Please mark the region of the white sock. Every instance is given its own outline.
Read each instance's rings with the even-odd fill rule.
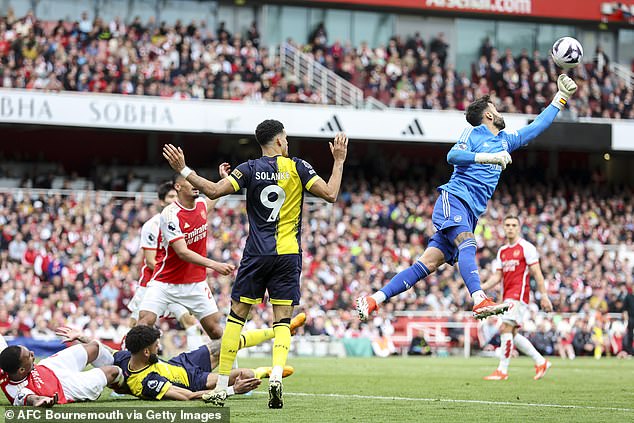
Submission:
[[[487,298],[486,294],[481,290],[477,290],[471,294],[474,305],[476,305],[483,301]]]
[[[270,381],[278,381],[282,379],[283,371],[283,367],[281,366],[274,366],[271,373],[270,377]]]
[[[117,377],[115,378],[113,382],[117,386],[121,387],[125,381],[123,373],[121,368],[117,369],[119,370]]]
[[[502,333],[500,337],[501,339],[501,354],[502,356],[499,363],[498,370],[506,374],[508,373],[508,368],[510,361],[513,348],[513,337],[512,333]]]
[[[383,302],[387,299],[386,295],[381,291],[378,291],[370,296],[376,301],[377,305],[382,303]]]
[[[188,351],[192,351],[197,349],[201,347],[204,343],[200,331],[196,325],[192,325],[186,329],[187,341],[187,347]]]
[[[112,365],[114,364],[114,360],[113,355],[104,345],[99,342],[99,350],[98,355],[95,360],[91,363],[94,367],[102,367]]]
[[[514,338],[514,342],[518,350],[528,356],[532,358],[537,365],[543,365],[546,361],[544,357],[539,353],[528,339],[521,334],[517,333]]]
[[[220,375],[219,373],[216,386],[216,389],[226,389],[228,386],[229,380],[229,376],[227,375]]]

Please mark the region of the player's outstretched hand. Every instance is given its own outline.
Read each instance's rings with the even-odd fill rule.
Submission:
[[[251,391],[257,388],[261,384],[261,380],[257,378],[243,378],[241,372],[235,379],[233,387],[236,394],[243,394]]]
[[[562,94],[566,101],[576,92],[577,88],[577,84],[571,78],[564,74],[561,74],[558,78],[557,83],[558,89]]]
[[[209,267],[210,269],[214,270],[222,275],[228,275],[232,273],[235,269],[235,265],[226,263],[222,263],[214,261],[213,260]]]
[[[79,339],[82,335],[82,332],[76,329],[64,326],[56,328],[55,334],[61,338],[63,342],[72,342]]]
[[[163,148],[163,156],[168,162],[171,168],[175,171],[179,173],[186,167],[184,153],[182,149],[171,144],[166,144]]]
[[[329,143],[332,155],[336,161],[340,162],[344,162],[347,156],[348,138],[344,133],[337,133],[333,141]]]
[[[553,307],[551,302],[547,296],[542,296],[541,300],[540,301],[541,308],[546,312],[551,312],[553,311]]]
[[[44,407],[49,408],[58,403],[58,395],[56,392],[53,397],[40,396],[34,401],[32,405],[36,407]]]
[[[225,163],[220,164],[218,169],[219,173],[221,179],[225,178],[229,175],[231,171],[231,167],[229,163],[223,162]]]

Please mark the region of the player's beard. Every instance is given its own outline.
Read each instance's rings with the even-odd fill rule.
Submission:
[[[148,356],[148,361],[150,364],[154,364],[158,363],[159,359],[157,354],[155,353],[151,353],[149,357]]]
[[[501,116],[494,116],[493,123],[493,124],[497,129],[502,130],[505,128],[505,122],[503,117]]]

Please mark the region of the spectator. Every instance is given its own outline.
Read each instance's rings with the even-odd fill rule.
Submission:
[[[396,348],[391,338],[383,333],[382,329],[380,327],[378,330],[378,335],[372,341],[372,348],[376,356],[385,358],[396,353]]]
[[[16,262],[21,262],[23,259],[27,250],[27,243],[24,241],[22,232],[18,232],[13,239],[8,245],[8,249],[9,259]]]

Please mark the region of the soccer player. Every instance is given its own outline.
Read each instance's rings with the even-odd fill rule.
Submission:
[[[520,222],[516,216],[507,216],[504,220],[504,229],[507,243],[500,248],[493,263],[494,276],[482,285],[482,289],[486,291],[503,281],[503,301],[510,306],[508,311],[502,315],[501,337],[501,358],[498,368],[484,380],[508,380],[508,368],[514,345],[517,349],[530,357],[534,360],[536,373],[533,379],[537,380],[543,377],[551,365],[535,348],[527,338],[517,332],[524,318],[530,298],[530,279],[529,274],[534,278],[541,296],[540,302],[542,309],[548,312],[552,312],[552,306],[547,293],[537,251],[534,245],[520,237]]]
[[[139,317],[139,309],[148,284],[155,269],[160,225],[160,213],[159,212],[143,224],[141,231],[141,249],[143,253],[143,266],[141,270],[141,275],[135,293],[128,306],[131,312],[130,327],[135,327]],[[187,334],[187,346],[188,350],[194,350],[203,344],[195,319],[189,311],[183,305],[176,303],[170,303],[167,308],[170,315],[174,317],[181,323]],[[176,199],[177,195],[173,182],[169,181],[159,185],[158,192],[159,205],[162,211],[168,205],[173,203]],[[221,165],[220,172],[224,168]]]
[[[113,365],[114,361],[111,351],[98,341],[92,341],[84,345],[71,346],[35,364],[34,353],[25,347],[16,345],[6,347],[0,354],[0,386],[10,403],[17,406],[21,405],[49,407],[57,403],[62,404],[78,401],[96,400],[107,385],[123,385],[124,377],[120,368]],[[92,364],[94,368],[83,372],[87,364]]]
[[[549,126],[577,88],[575,82],[566,75],[560,75],[557,82],[559,90],[552,102],[532,123],[518,131],[506,132],[504,119],[486,95],[469,105],[465,116],[471,127],[464,130],[459,140],[448,153],[447,161],[455,167],[449,182],[438,188],[440,195],[435,204],[432,216],[432,221],[437,231],[432,237],[422,255],[413,265],[394,276],[388,284],[372,295],[356,298],[356,309],[361,320],[366,321],[382,302],[405,291],[435,271],[444,263],[459,264],[459,271],[472,297],[474,316],[479,319],[504,312],[509,308],[508,304],[497,304],[487,297],[481,288],[476,259],[476,241],[473,233],[479,217],[485,210],[487,202],[492,196],[502,172],[511,161],[510,153],[525,145],[544,131]]]
[[[126,350],[114,352],[114,363],[122,369],[125,380],[124,388],[116,390],[121,393],[127,393],[143,399],[156,399],[185,400],[200,399],[202,395],[215,387],[218,375],[210,372],[218,365],[220,340],[214,340],[193,351],[182,353],[172,359],[165,361],[158,358],[161,331],[153,327],[140,325],[131,329],[126,336]],[[230,377],[231,386],[228,390],[227,395],[246,393],[258,387],[261,379],[268,378],[272,370],[272,367],[261,367],[254,369],[232,369]],[[269,328],[246,332],[241,339],[240,348],[256,345],[253,341],[261,342],[273,338],[273,330]],[[55,332],[69,342],[77,341],[84,343],[92,342],[78,330],[62,327]],[[305,314],[301,313],[293,319],[291,324],[293,332],[305,323]],[[294,371],[292,367],[285,366],[283,377],[291,375]],[[261,336],[248,338],[257,332],[261,332]]]
[[[275,339],[272,358],[273,368],[269,385],[269,408],[282,408],[282,373],[290,347],[291,337],[289,326],[294,307],[299,304],[300,297],[299,282],[302,264],[301,255],[301,221],[304,189],[332,204],[338,197],[347,150],[348,138],[343,134],[337,134],[330,146],[334,161],[333,170],[328,183],[319,177],[311,165],[300,158],[288,158],[288,144],[286,132],[282,123],[275,120],[265,120],[256,127],[255,136],[262,150],[262,157],[241,164],[234,169],[229,176],[215,183],[202,178],[186,165],[183,151],[169,144],[164,147],[163,153],[173,169],[179,172],[210,198],[217,198],[247,188],[247,211],[249,222],[249,233],[237,276],[232,289],[232,305],[223,336],[220,357],[218,384],[212,395],[207,395],[202,398],[218,406],[224,405],[232,364],[238,349],[242,329],[246,321],[251,305],[261,303],[266,291],[273,306]]]
[[[208,211],[212,205],[202,198],[198,198],[199,192],[181,175],[176,175],[174,185],[178,198],[162,210],[160,220],[160,228],[157,244],[160,248],[157,252],[155,269],[140,306],[139,325],[154,325],[158,316],[162,316],[171,304],[176,303],[183,305],[199,320],[203,328],[211,339],[217,339],[222,336],[221,317],[207,282],[207,268],[214,270],[223,275],[228,275],[235,270],[235,265],[222,263],[207,258],[207,219]]]

